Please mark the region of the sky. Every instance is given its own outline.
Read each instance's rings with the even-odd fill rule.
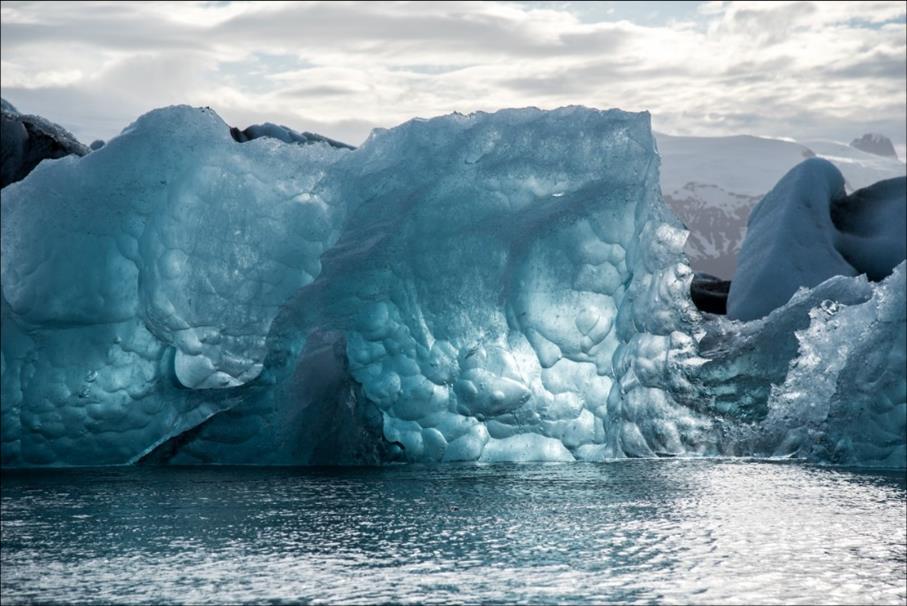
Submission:
[[[42,115],[67,127],[82,141],[111,138],[148,109],[178,103],[212,107],[232,126],[272,121],[359,145],[374,127],[392,127],[410,118],[528,106],[551,108],[571,104],[652,112],[654,130],[671,134],[712,135],[748,134],[804,140],[821,138],[847,142],[868,131],[890,136],[904,159],[907,122],[907,31],[904,2],[858,2],[152,2],[0,2],[2,95],[22,112]]]

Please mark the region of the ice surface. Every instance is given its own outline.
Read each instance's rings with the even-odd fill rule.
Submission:
[[[4,461],[104,463],[128,461],[170,434],[188,429],[220,407],[221,396],[209,397],[188,391],[241,385],[260,373],[268,327],[282,302],[320,271],[319,256],[336,236],[342,210],[324,201],[317,192],[324,167],[344,153],[327,145],[291,146],[265,138],[240,145],[231,138],[228,128],[212,111],[178,107],[148,113],[103,147],[80,159],[74,156],[39,165],[29,178],[4,189],[2,200],[2,277],[4,304],[4,390],[3,417],[17,416],[28,429],[19,443],[4,443]],[[116,450],[94,447],[107,439],[117,444]],[[187,397],[194,409],[182,410]],[[116,437],[127,430],[132,438]]]
[[[907,293],[905,279],[907,264],[902,263],[880,283],[869,283],[865,277],[836,276],[811,289],[800,289],[788,303],[759,320],[742,325],[719,317],[705,323],[699,353],[706,361],[697,369],[694,381],[702,393],[692,407],[709,412],[722,421],[725,453],[778,457],[798,457],[840,464],[904,467],[907,462],[904,439],[907,432],[907,385],[904,378],[907,359]]]
[[[786,174],[753,210],[749,219],[746,237],[742,246],[727,303],[729,317],[744,320],[756,319],[783,305],[801,287],[811,288],[833,276],[852,276],[864,273],[876,281],[889,275],[894,267],[907,257],[907,177],[883,181],[847,196],[844,189],[844,178],[834,165],[824,159],[814,158],[803,162]]]
[[[775,456],[793,455],[841,464],[872,464],[904,468],[907,452],[904,439],[907,432],[907,300],[907,265],[902,261],[892,274],[878,285],[871,285],[872,295],[866,302],[850,305],[840,305],[831,298],[810,309],[810,326],[797,332],[798,354],[791,364],[784,382],[776,387],[769,402],[769,415],[763,424],[767,433],[763,440],[774,449],[765,448],[764,454]],[[859,289],[860,283],[849,279]]]
[[[11,103],[4,99],[0,98],[0,111],[8,112],[14,114],[18,114],[18,111]]]
[[[323,271],[315,282],[300,291],[272,327],[272,357],[267,378],[277,384],[223,418],[214,418],[170,460],[180,462],[207,461],[213,449],[217,460],[244,463],[274,441],[267,428],[252,438],[238,435],[240,427],[269,427],[311,388],[298,378],[309,345],[302,338],[312,330],[344,333],[349,376],[359,393],[358,402],[376,408],[389,454],[410,461],[600,459],[623,451],[621,432],[636,440],[636,420],[608,413],[608,397],[631,399],[626,408],[646,407],[649,393],[661,394],[657,404],[668,410],[672,402],[662,389],[666,357],[663,347],[673,331],[697,313],[684,292],[690,276],[679,255],[685,237],[660,204],[654,148],[646,115],[568,108],[551,112],[523,110],[415,121],[375,135],[361,148],[332,166],[349,215],[340,240],[323,256]],[[625,351],[626,362],[617,369],[611,360]],[[605,425],[613,423],[612,440],[609,444]]]
[[[151,112],[89,156],[42,165],[27,179],[4,190],[2,201],[2,456],[4,465],[109,464],[135,462],[279,464],[476,461],[572,461],[644,456],[763,454],[873,464],[902,464],[905,399],[903,390],[904,324],[903,265],[880,284],[839,276],[803,292],[762,320],[745,324],[699,314],[689,296],[692,273],[681,254],[686,233],[666,210],[659,193],[658,162],[647,115],[573,107],[550,111],[525,109],[417,120],[374,134],[355,152],[319,142],[303,146],[266,136],[239,144],[212,110],[175,107]],[[815,415],[810,397],[799,397],[813,353],[842,346],[837,331],[824,329],[832,300],[837,314],[864,326],[863,356],[873,341],[887,343],[865,367],[840,350],[820,389],[827,415]],[[866,408],[872,385],[886,385],[885,401]],[[835,449],[811,448],[816,435],[834,439]],[[847,224],[865,229],[858,212]]]
[[[742,245],[728,299],[728,315],[732,318],[747,320],[759,318],[786,303],[800,286],[812,287],[835,275],[857,275],[857,271],[844,259],[834,246],[835,231],[831,210],[832,200],[845,197],[844,180],[839,171],[828,161],[816,158],[804,161],[785,175],[751,212],[748,222],[746,237]]]
[[[25,178],[42,160],[60,158],[70,154],[85,155],[90,150],[78,141],[74,136],[62,127],[39,116],[21,114],[8,101],[2,100],[0,139],[0,188]]]
[[[907,178],[903,177],[885,180],[855,192],[846,198],[834,201],[832,208],[832,219],[837,231],[834,244],[841,254],[858,272],[867,274],[870,279],[878,281],[889,275],[896,266],[907,257]]]

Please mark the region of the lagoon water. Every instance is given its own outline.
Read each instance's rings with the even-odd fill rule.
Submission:
[[[2,528],[0,581],[3,603],[56,602],[238,603],[246,601],[360,603],[396,602],[689,603],[905,603],[907,596],[907,489],[903,472],[872,472],[743,460],[636,460],[602,464],[395,466],[376,468],[172,468],[144,467],[4,472],[2,479]]]

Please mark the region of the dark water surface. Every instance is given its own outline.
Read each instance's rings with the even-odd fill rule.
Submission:
[[[905,603],[907,599],[907,490],[903,473],[863,472],[753,461],[663,460],[598,464],[389,467],[373,469],[129,468],[3,473],[0,587],[4,604],[29,601],[234,603],[245,601],[342,602],[483,602]]]

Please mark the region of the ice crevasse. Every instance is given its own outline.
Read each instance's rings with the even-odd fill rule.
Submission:
[[[905,466],[905,264],[879,283],[839,275],[801,292],[765,318],[745,323],[699,314],[689,298],[690,271],[681,252],[687,234],[666,209],[659,193],[658,158],[647,115],[573,107],[549,111],[525,109],[417,120],[374,133],[360,149],[350,150],[317,140],[302,145],[263,137],[240,143],[212,110],[178,106],[150,112],[92,155],[42,162],[26,179],[2,190],[2,461],[5,466],[119,464],[138,462],[295,464],[406,461],[572,461],[644,456],[734,455],[791,456],[838,463]]]

